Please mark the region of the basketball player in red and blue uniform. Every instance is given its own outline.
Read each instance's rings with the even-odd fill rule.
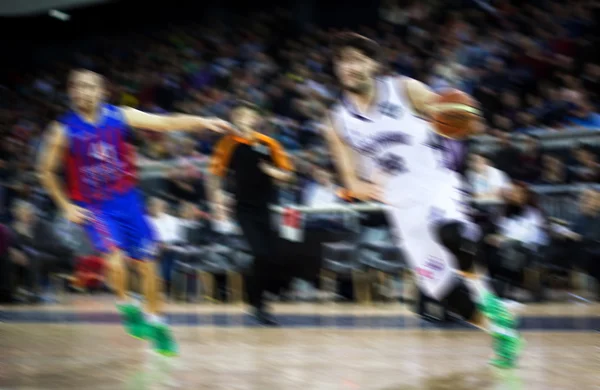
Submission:
[[[84,69],[73,71],[70,76],[68,89],[73,109],[51,124],[39,163],[39,171],[41,182],[68,220],[82,225],[96,249],[105,255],[108,260],[111,284],[118,298],[117,306],[129,335],[151,340],[156,351],[165,355],[177,355],[177,346],[166,323],[160,315],[161,306],[161,284],[154,258],[156,254],[156,244],[153,233],[145,218],[145,207],[137,186],[132,149],[128,143],[130,127],[152,130],[159,132],[208,129],[218,132],[228,132],[232,130],[228,123],[218,119],[179,114],[157,115],[146,113],[127,107],[116,107],[105,102],[106,91],[104,78],[98,73]],[[136,302],[127,300],[126,258],[131,259],[142,279],[146,308],[145,313]],[[61,169],[66,172],[66,189],[58,176]]]

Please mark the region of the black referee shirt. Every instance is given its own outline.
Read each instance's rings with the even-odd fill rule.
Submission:
[[[269,163],[281,169],[291,170],[291,164],[280,144],[275,140],[265,135],[255,132],[252,140],[230,135],[224,136],[217,145],[211,161],[210,170],[212,174],[222,177],[231,175],[233,180],[234,194],[238,208],[257,207],[264,208],[270,203],[276,201],[276,190],[271,177],[262,171],[260,167],[261,162]]]

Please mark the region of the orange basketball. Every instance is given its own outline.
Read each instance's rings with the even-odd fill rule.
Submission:
[[[467,137],[475,132],[477,128],[479,120],[482,114],[478,102],[466,93],[453,89],[449,89],[441,93],[433,104],[431,117],[433,126],[438,133],[446,137],[456,139],[461,139]]]

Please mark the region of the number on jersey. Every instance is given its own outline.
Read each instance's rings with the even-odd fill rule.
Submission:
[[[394,175],[404,173],[408,171],[405,159],[397,154],[393,153],[387,153],[377,159],[377,163],[383,172],[387,174]]]
[[[107,162],[108,161],[114,161],[116,158],[116,152],[113,146],[103,142],[98,142],[90,144],[89,153],[90,157],[98,160]]]

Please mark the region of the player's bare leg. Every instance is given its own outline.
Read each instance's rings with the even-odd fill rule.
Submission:
[[[127,269],[122,257],[121,253],[118,249],[108,254],[107,258],[109,266],[109,278],[111,282],[112,287],[116,295],[118,300],[124,302],[127,298],[126,294],[127,290]]]
[[[142,287],[146,302],[146,336],[152,341],[154,349],[159,353],[166,356],[173,356],[178,354],[178,347],[164,318],[160,314],[163,306],[162,293],[162,281],[155,261],[148,260],[146,261],[135,261],[135,265],[142,280]]]
[[[485,331],[483,332],[489,333],[489,331],[490,327],[489,322],[483,314],[479,311],[478,311],[474,313],[474,315],[469,319],[467,319],[467,322],[479,329]]]

